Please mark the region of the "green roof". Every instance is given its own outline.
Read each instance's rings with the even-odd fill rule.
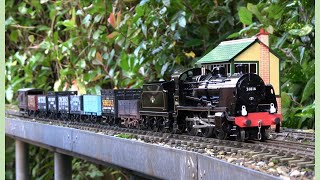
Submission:
[[[246,39],[234,40],[228,41],[224,41],[222,42],[215,48],[199,60],[198,59],[197,64],[205,64],[210,63],[225,62],[229,61],[232,59],[247,48],[248,47],[255,42],[256,42],[257,38],[248,38]]]

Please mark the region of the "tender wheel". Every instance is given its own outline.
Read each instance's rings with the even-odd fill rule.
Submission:
[[[159,132],[165,132],[166,128],[165,130],[165,119],[163,117],[159,117],[157,121],[157,128]]]

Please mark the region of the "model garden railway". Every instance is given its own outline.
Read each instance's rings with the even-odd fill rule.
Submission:
[[[43,119],[42,120],[25,118],[25,120],[32,121],[37,121],[48,124],[65,126],[66,127],[79,129],[115,136],[123,137],[154,144],[200,153],[225,160],[229,162],[238,162],[237,159],[242,159],[240,164],[247,167],[251,167],[252,162],[259,163],[264,162],[268,165],[268,162],[278,162],[277,166],[282,166],[290,168],[294,168],[294,167],[302,169],[314,169],[314,147],[310,146],[307,148],[305,144],[301,144],[297,143],[293,144],[288,143],[286,144],[280,141],[274,141],[262,143],[258,143],[254,142],[250,143],[222,140],[202,137],[198,137],[187,135],[173,134],[141,130],[107,126],[108,125],[102,125],[74,122],[67,122],[55,120]],[[8,115],[18,115],[17,113],[7,112]],[[274,172],[274,175],[279,175],[279,173]],[[263,169],[257,169],[265,172]]]

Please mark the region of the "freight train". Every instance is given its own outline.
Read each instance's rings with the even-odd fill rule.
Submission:
[[[274,125],[276,132],[279,132],[282,119],[282,115],[277,113],[278,110],[274,88],[269,84],[265,84],[259,75],[250,73],[246,74],[240,73],[227,77],[223,67],[217,67],[212,71],[201,68],[196,68],[178,71],[173,74],[171,81],[165,81],[153,82],[145,84],[142,89],[111,89],[101,90],[101,95],[77,95],[77,91],[53,92],[49,92],[45,95],[44,91],[39,89],[19,89],[18,94],[19,108],[21,113],[30,116],[37,116],[41,118],[46,118],[59,119],[67,121],[81,121],[93,123],[107,124],[113,126],[119,126],[129,128],[137,128],[160,132],[185,133],[196,136],[213,137],[221,139],[231,138],[240,141],[244,141],[248,139],[256,139],[263,141],[267,139],[267,129]]]

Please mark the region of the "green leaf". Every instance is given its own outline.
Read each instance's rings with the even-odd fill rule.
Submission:
[[[252,14],[248,9],[244,7],[240,7],[238,13],[240,20],[243,24],[248,25],[252,24]]]
[[[88,28],[91,22],[91,17],[93,17],[89,14],[87,15],[86,15],[82,22],[82,24],[84,24],[86,28]]]
[[[310,78],[305,87],[303,91],[301,102],[302,103],[308,99],[310,99],[315,93],[315,76],[312,76],[314,77]]]
[[[124,71],[129,71],[129,65],[128,61],[129,61],[127,54],[124,50],[121,54],[121,59],[120,63],[121,67]]]
[[[162,66],[161,70],[161,74],[163,77],[169,65],[168,61],[166,64]]]
[[[33,35],[30,35],[29,34],[28,39],[32,44],[34,42],[34,38],[35,39]]]
[[[178,23],[180,27],[184,28],[186,25],[186,20],[184,16],[180,16],[178,20]]]
[[[292,100],[291,99],[290,95],[285,92],[284,91],[281,95],[281,101],[282,107],[286,108],[290,106]]]
[[[10,41],[17,42],[19,34],[17,30],[15,30],[11,32],[10,35]]]
[[[64,22],[62,23],[65,27],[70,28],[75,28],[76,26],[76,25],[73,21],[69,20],[64,20],[66,21],[62,21]]]
[[[151,0],[144,0],[140,1],[140,4],[138,5],[142,6]]]
[[[94,21],[95,22],[99,22],[103,16],[102,14],[99,14],[95,16]]]
[[[291,29],[288,33],[292,35],[301,36],[299,37],[304,36],[305,36],[309,34],[313,31],[313,26],[309,24],[307,24],[300,29]]]
[[[61,83],[62,83],[60,79],[58,80],[54,83],[54,91],[59,91],[59,89],[61,85]]]
[[[12,101],[13,95],[13,90],[11,86],[9,86],[6,91],[6,100],[10,102]]]
[[[170,0],[162,0],[163,4],[168,7],[170,6]]]
[[[28,9],[25,7],[27,5],[24,3],[22,3],[19,7],[18,9],[19,11],[22,15],[26,14]]]
[[[147,36],[147,26],[145,24],[141,24],[141,28],[143,33],[146,38]]]
[[[192,47],[199,46],[203,44],[203,41],[200,39],[191,39],[187,41],[184,45],[186,47]]]
[[[95,31],[93,35],[93,39],[95,40],[99,39],[99,37],[101,32],[102,31],[98,30],[96,31]]]
[[[283,11],[284,13],[284,8],[277,4],[273,3],[272,5],[271,3],[271,7],[270,5],[267,10],[268,14],[268,17],[271,18],[276,19],[276,20],[282,17]]]
[[[253,3],[248,3],[247,5],[247,9],[258,18],[261,23],[263,20],[260,12],[257,6],[252,4]]]
[[[12,25],[17,23],[18,22],[14,20],[12,16],[11,16],[7,19],[6,19],[5,23],[5,27]]]

